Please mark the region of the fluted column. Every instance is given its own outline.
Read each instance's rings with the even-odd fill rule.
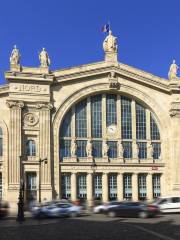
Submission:
[[[76,201],[77,199],[77,174],[76,173],[72,173],[71,176],[71,199],[72,201]]]
[[[117,176],[117,197],[118,201],[122,201],[123,199],[123,174],[122,173],[118,173]]]
[[[10,109],[10,127],[9,131],[10,135],[9,140],[10,138],[9,147],[9,165],[8,163],[9,169],[8,174],[9,188],[16,189],[20,188],[19,187],[20,179],[23,176],[19,176],[23,173],[21,171],[22,169],[20,157],[22,154],[22,144],[21,140],[22,134],[22,125],[21,127],[22,119],[22,108],[24,107],[24,103],[21,101],[6,101],[7,105]]]
[[[132,176],[132,199],[135,201],[139,200],[138,199],[138,175],[135,173],[133,173]]]
[[[87,176],[87,198],[88,204],[89,206],[93,206],[93,174],[92,173],[88,173]]]
[[[148,200],[152,200],[153,198],[153,190],[152,179],[152,175],[153,174],[149,173],[148,172],[146,180],[147,190],[147,198]]]
[[[103,202],[108,202],[109,199],[108,194],[108,174],[107,173],[103,173],[102,178],[102,196]]]
[[[41,178],[39,183],[41,190],[41,198],[51,199],[52,197],[51,175],[51,146],[50,148],[51,140],[50,126],[51,122],[51,112],[50,112],[53,107],[50,103],[39,103],[35,106],[39,111],[39,127],[40,131],[39,136],[39,160],[46,159],[47,157],[47,162],[43,161],[39,169]]]

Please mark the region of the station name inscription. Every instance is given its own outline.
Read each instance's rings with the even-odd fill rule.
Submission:
[[[44,94],[48,93],[48,86],[39,85],[25,84],[14,84],[12,85],[11,86],[11,91],[19,92],[32,93],[44,93]]]

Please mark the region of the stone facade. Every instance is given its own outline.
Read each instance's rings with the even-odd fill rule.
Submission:
[[[49,66],[34,68],[20,66],[19,62],[11,67],[5,74],[8,84],[0,87],[0,111],[1,117],[0,124],[3,134],[3,152],[0,158],[0,170],[2,178],[2,198],[9,201],[12,206],[16,205],[19,192],[20,179],[25,180],[25,187],[28,191],[27,173],[35,173],[34,188],[37,200],[42,199],[62,198],[62,175],[66,173],[70,174],[71,190],[71,200],[77,200],[77,177],[79,173],[85,173],[87,188],[86,194],[89,205],[93,200],[93,174],[102,173],[102,199],[105,203],[109,198],[108,175],[114,173],[117,177],[117,199],[122,200],[124,196],[123,174],[131,173],[132,189],[132,200],[138,200],[138,173],[146,174],[146,198],[153,199],[153,174],[159,174],[161,183],[161,195],[180,194],[180,79],[164,79],[126,65],[117,61],[117,48],[115,52],[105,52],[105,61],[54,71],[49,71]],[[150,142],[150,134],[147,129],[147,159],[139,160],[137,154],[130,159],[123,159],[121,140],[121,128],[117,127],[117,136],[110,137],[118,140],[119,152],[119,157],[112,159],[106,156],[94,160],[92,155],[82,158],[77,158],[76,155],[67,158],[60,162],[60,127],[65,115],[73,105],[85,98],[90,99],[91,95],[100,94],[113,94],[126,96],[132,99],[132,106],[136,100],[146,107],[148,115],[151,111],[154,115],[161,135],[161,155],[157,161],[152,158]],[[36,148],[35,154],[28,155],[26,151],[26,144],[29,140],[34,141]],[[134,119],[136,114],[132,107],[132,127],[135,132],[136,126]],[[133,155],[136,151],[136,139],[134,135],[132,139]],[[75,137],[75,121],[72,116],[72,131]],[[88,129],[91,129],[91,120],[88,114],[87,121]],[[102,125],[107,129],[105,115],[103,114]],[[107,140],[109,136],[104,131],[102,139]],[[95,171],[91,165],[95,162],[96,166]],[[106,105],[102,103],[102,114]],[[87,134],[91,139],[91,132]],[[47,159],[47,163],[40,160]],[[146,122],[151,120],[148,116]],[[120,116],[116,116],[120,122]]]

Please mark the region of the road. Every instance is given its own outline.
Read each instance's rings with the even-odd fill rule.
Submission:
[[[170,215],[165,215],[155,218],[146,219],[126,218],[115,218],[111,219],[103,215],[89,215],[73,219],[69,218],[52,219],[38,221],[38,220],[27,219],[25,223],[21,224],[16,223],[15,220],[0,220],[0,240],[42,240],[92,240],[121,240],[119,239],[128,240],[134,239],[143,240],[180,240],[180,214],[172,214]]]

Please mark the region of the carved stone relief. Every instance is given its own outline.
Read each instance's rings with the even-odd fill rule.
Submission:
[[[38,123],[39,119],[37,115],[33,113],[27,113],[25,114],[24,115],[24,125],[29,126],[34,126]]]

